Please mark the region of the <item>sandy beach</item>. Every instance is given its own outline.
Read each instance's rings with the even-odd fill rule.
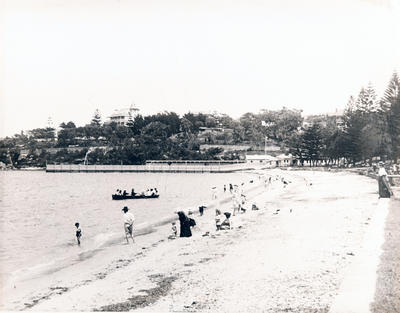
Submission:
[[[203,216],[194,215],[197,224],[191,238],[166,239],[170,233],[169,225],[160,227],[157,232],[146,235],[152,237],[152,245],[145,245],[142,237],[137,237],[134,245],[121,245],[110,250],[100,251],[96,257],[83,259],[67,269],[61,269],[42,278],[6,288],[1,298],[1,310],[68,311],[124,311],[135,310],[148,312],[328,312],[339,291],[342,282],[362,246],[364,234],[368,229],[378,204],[377,185],[375,181],[365,176],[343,172],[291,171],[274,170],[268,173],[282,176],[291,182],[286,186],[277,180],[267,187],[262,183],[247,194],[247,212],[232,218],[233,229],[215,232],[214,209],[206,210]],[[220,205],[223,210],[228,210],[232,204],[228,202]],[[256,211],[249,210],[254,202],[260,209]]]

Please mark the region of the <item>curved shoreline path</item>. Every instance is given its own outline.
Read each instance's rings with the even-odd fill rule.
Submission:
[[[195,216],[197,226],[191,238],[165,239],[170,232],[169,225],[160,227],[156,244],[149,247],[142,247],[139,236],[135,246],[122,246],[112,250],[112,255],[107,251],[70,269],[57,273],[48,284],[49,289],[26,293],[9,294],[7,309],[21,309],[40,311],[123,311],[136,310],[142,312],[272,312],[327,313],[338,300],[354,264],[369,251],[364,244],[366,240],[374,250],[388,237],[388,229],[383,233],[384,210],[379,210],[376,181],[356,174],[306,171],[283,171],[275,170],[268,173],[281,175],[291,182],[286,186],[276,179],[263,193],[253,193],[254,197],[249,199],[247,209],[254,203],[261,209],[232,217],[233,229],[225,231],[215,232],[214,210],[205,210],[203,217]],[[381,287],[392,267],[382,267],[383,261],[393,260],[393,247],[387,245],[386,239],[381,257],[371,259],[371,264],[379,268],[377,275],[369,279],[379,283],[368,289],[369,297],[375,300],[375,312],[397,312],[379,309],[385,305],[378,296],[379,290],[383,296],[391,286]],[[380,232],[380,236],[370,235],[372,228]],[[227,210],[231,203],[223,203],[222,210]],[[98,262],[103,264],[100,273]]]
[[[377,272],[382,252],[382,247],[385,241],[385,224],[388,214],[390,199],[379,199],[377,209],[371,219],[369,228],[366,232],[364,237],[363,244],[341,285],[339,294],[331,306],[330,313],[366,313],[371,312],[370,308],[371,304],[374,300],[377,278]]]

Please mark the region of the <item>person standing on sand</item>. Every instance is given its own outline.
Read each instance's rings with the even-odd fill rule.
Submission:
[[[235,189],[233,193],[232,199],[233,205],[233,214],[231,215],[235,216],[236,212],[240,212],[241,202],[241,195],[239,193],[239,189],[238,191],[237,185],[235,185]]]
[[[127,206],[126,206],[121,210],[124,212],[124,217],[123,219],[124,223],[124,227],[127,243],[129,244],[128,236],[129,237],[131,238],[133,243],[135,242],[133,236],[133,230],[134,216],[132,213],[128,213],[129,210]]]
[[[80,224],[77,222],[75,223],[76,231],[76,236],[78,245],[80,245],[80,239],[82,235],[82,232],[80,226],[79,228]]]
[[[394,195],[391,189],[391,188],[387,179],[387,173],[384,167],[384,166],[383,162],[379,162],[378,178],[378,182],[379,198],[389,198]]]
[[[204,208],[206,208],[206,206],[202,205],[203,206],[199,206],[199,212],[200,216],[202,216],[204,212]]]
[[[177,212],[179,218],[180,224],[180,237],[191,237],[192,235],[190,227],[192,227],[196,225],[195,220],[186,216],[186,214],[182,211],[178,211],[180,212]]]
[[[212,188],[212,200],[218,199],[217,198],[217,190],[215,186],[213,187]]]
[[[218,209],[216,209],[215,212],[215,217],[216,229],[217,231],[220,230],[222,221],[220,220],[222,219],[221,215],[221,211]]]

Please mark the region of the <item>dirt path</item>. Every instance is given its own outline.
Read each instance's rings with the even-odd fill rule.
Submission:
[[[377,276],[375,299],[371,307],[371,313],[400,313],[400,230],[400,199],[390,201],[388,216],[385,229],[385,242],[382,248],[383,252],[381,256],[380,265],[378,269]]]

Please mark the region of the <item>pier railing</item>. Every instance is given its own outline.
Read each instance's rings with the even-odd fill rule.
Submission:
[[[183,173],[226,173],[238,171],[249,170],[255,168],[246,163],[228,164],[221,163],[211,164],[196,164],[190,163],[184,164],[158,164],[137,165],[94,165],[72,164],[47,164],[46,168],[46,172],[160,172]]]

